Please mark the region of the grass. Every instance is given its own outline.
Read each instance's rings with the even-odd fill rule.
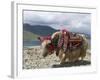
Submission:
[[[37,40],[37,37],[39,37],[39,35],[37,35],[31,32],[25,31],[23,33],[23,39],[24,41],[28,41]]]

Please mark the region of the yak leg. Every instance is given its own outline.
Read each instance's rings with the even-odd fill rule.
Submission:
[[[86,50],[82,50],[81,53],[80,58],[81,56],[81,60],[83,60],[86,55]]]
[[[59,54],[59,49],[60,48],[56,49],[56,56],[60,55]]]
[[[66,58],[65,54],[63,53],[60,64],[63,64],[65,62]]]
[[[80,55],[82,61],[86,55],[88,46],[88,44],[86,44],[82,46],[81,50],[81,54]]]
[[[66,54],[62,52],[59,53],[60,62],[61,60],[60,64],[64,63],[66,59]]]

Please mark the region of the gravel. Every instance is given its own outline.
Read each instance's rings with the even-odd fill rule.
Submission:
[[[54,67],[55,63],[57,65],[59,65],[60,61],[58,57],[54,54],[50,55],[45,58],[44,59],[41,53],[41,49],[42,50],[40,46],[35,46],[32,48],[24,48],[23,51],[23,69],[35,69],[46,68],[50,68]],[[87,54],[85,58],[85,62],[86,61],[90,62],[86,65],[89,65],[90,63],[91,58],[90,60],[91,55],[88,51]],[[67,65],[63,66],[59,66],[62,67],[70,67]],[[80,62],[84,65],[83,63],[86,63],[84,62]],[[78,65],[79,66],[82,64]],[[69,62],[68,64],[70,64]],[[72,66],[74,66],[73,64]]]

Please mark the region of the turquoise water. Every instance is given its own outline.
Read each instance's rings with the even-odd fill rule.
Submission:
[[[27,48],[34,46],[40,46],[41,44],[42,43],[38,40],[33,40],[35,41],[23,41],[23,46],[25,47],[29,47]],[[91,40],[88,40],[89,48],[91,47]]]
[[[26,47],[37,46],[41,45],[41,42],[37,40],[33,40],[35,41],[23,41],[23,46]]]

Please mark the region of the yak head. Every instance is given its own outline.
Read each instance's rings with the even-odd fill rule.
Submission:
[[[50,36],[46,36],[44,37],[38,37],[38,38],[41,42],[42,49],[42,53],[43,57],[47,57],[45,56],[52,54],[54,52],[54,48],[52,44],[52,41]]]

